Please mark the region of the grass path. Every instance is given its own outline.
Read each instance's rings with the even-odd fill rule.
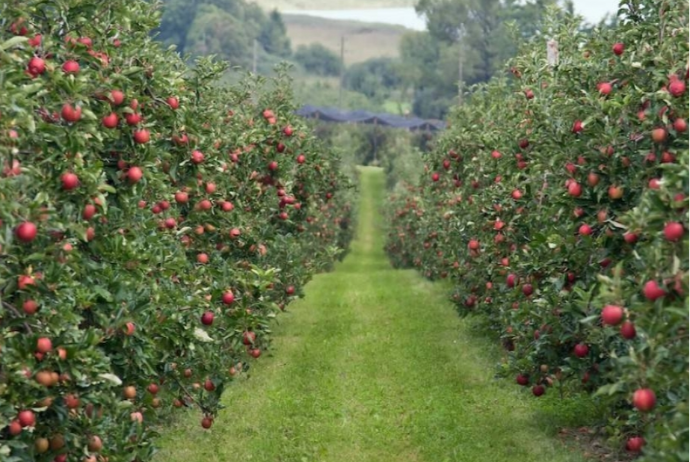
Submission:
[[[472,322],[460,319],[445,298],[444,290],[420,278],[415,272],[392,270],[382,249],[384,235],[380,210],[384,193],[384,176],[380,169],[364,168],[362,172],[361,198],[358,236],[347,259],[332,273],[317,276],[307,287],[306,298],[293,304],[276,329],[275,355],[258,360],[251,377],[226,390],[223,401],[227,406],[216,419],[212,431],[201,430],[198,413],[191,414],[165,432],[157,461],[176,462],[256,461],[261,462],[424,462],[581,461],[582,457],[559,442],[549,428],[558,423],[558,411],[544,412],[545,402],[538,402],[511,384],[493,379],[497,350],[472,331]]]

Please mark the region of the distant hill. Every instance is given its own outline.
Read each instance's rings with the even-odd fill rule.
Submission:
[[[345,36],[345,61],[347,65],[365,61],[371,58],[386,57],[397,57],[399,53],[399,45],[401,37],[408,30],[403,27],[381,24],[366,23],[353,21],[332,20],[302,15],[283,14],[283,20],[287,29],[287,34],[291,41],[294,50],[300,45],[307,45],[313,43],[320,43],[340,55],[341,45],[341,37]]]
[[[335,1],[321,0],[249,0],[258,4],[263,8],[269,10],[276,8],[280,10],[322,10],[345,9],[358,9],[396,7],[411,7],[415,5],[416,0],[339,0]]]

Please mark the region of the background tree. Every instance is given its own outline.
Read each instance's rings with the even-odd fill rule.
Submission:
[[[339,75],[342,69],[343,65],[339,56],[328,48],[318,43],[314,43],[309,45],[300,45],[294,55],[294,60],[303,66],[308,72],[323,76],[335,76]]]
[[[292,53],[290,40],[287,36],[287,30],[281,15],[277,10],[273,10],[270,14],[268,20],[263,23],[259,36],[259,41],[265,50],[270,54],[283,57],[289,57]]]

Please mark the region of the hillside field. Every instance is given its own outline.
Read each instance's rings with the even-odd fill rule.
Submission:
[[[345,36],[345,63],[348,65],[379,57],[397,57],[399,53],[399,45],[402,35],[408,30],[403,27],[381,24],[372,24],[353,21],[332,20],[303,15],[285,15],[283,17],[294,50],[300,45],[307,45],[313,43],[320,43],[340,55],[341,47],[341,37]]]
[[[281,10],[314,10],[318,9],[323,10],[348,9],[389,8],[400,7],[411,7],[415,5],[415,0],[341,0],[337,1],[307,0],[255,0],[253,1],[267,10],[277,9]]]

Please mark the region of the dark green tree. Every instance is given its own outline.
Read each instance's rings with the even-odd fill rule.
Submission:
[[[340,74],[343,65],[339,56],[328,48],[318,43],[314,43],[307,46],[303,45],[299,46],[294,55],[295,61],[303,66],[308,72],[323,76],[336,76]]]
[[[259,36],[259,41],[265,50],[270,54],[283,57],[290,57],[292,53],[290,40],[287,36],[287,30],[281,15],[277,10],[273,10],[270,14],[268,20],[264,22],[261,28]]]

